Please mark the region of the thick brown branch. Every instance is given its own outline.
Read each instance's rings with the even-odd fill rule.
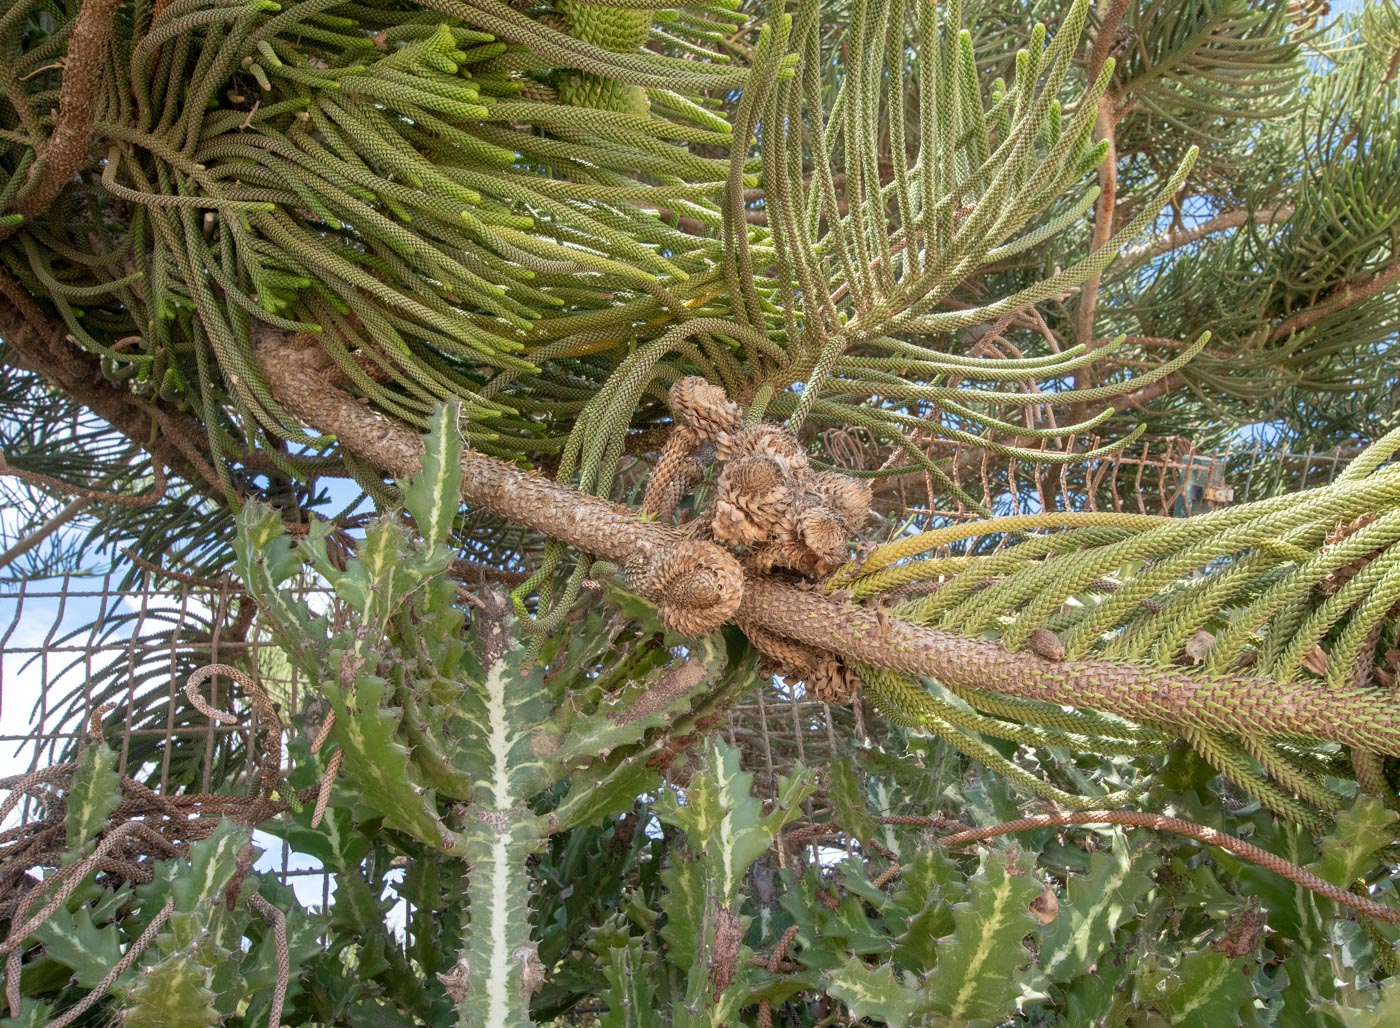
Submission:
[[[1241,676],[1207,678],[1178,671],[1096,660],[1055,662],[1024,652],[1011,652],[994,643],[893,620],[781,579],[748,573],[738,582],[741,599],[731,616],[768,632],[851,660],[1052,704],[1093,708],[1137,721],[1272,736],[1301,736],[1326,739],[1389,754],[1400,754],[1400,708],[1379,690],[1339,689]],[[642,562],[639,591],[664,604],[670,597],[645,569],[664,566],[669,556],[699,544],[661,524],[645,521],[628,508],[574,490],[481,454],[468,452],[462,459],[464,501],[621,565]],[[316,429],[336,435],[343,447],[384,470],[400,477],[418,470],[423,441],[416,431],[366,409],[330,381],[328,358],[317,348],[267,329],[257,333],[257,353],[280,404]]]
[[[675,534],[660,524],[642,522],[624,506],[562,486],[541,475],[468,450],[463,459],[463,497],[469,503],[516,524],[523,524],[620,566],[638,552],[664,551],[676,542]],[[319,432],[336,436],[346,449],[399,479],[419,471],[424,445],[420,434],[361,405],[334,383],[333,367],[321,349],[272,329],[254,328],[255,355],[266,370],[276,398]]]
[[[625,568],[635,588],[658,604],[668,625],[717,627],[732,616],[742,587],[742,573],[733,555],[713,544],[682,538],[660,523],[642,521],[630,509],[558,484],[544,476],[468,450],[463,457],[463,500],[502,518],[523,525]],[[254,329],[254,350],[280,403],[319,431],[336,436],[345,448],[395,477],[404,478],[419,470],[423,444],[421,437],[405,426],[359,405],[335,383],[334,367],[324,352],[301,337],[291,337],[262,325]]]
[[[1096,215],[1090,250],[1096,251],[1107,245],[1112,235],[1116,202],[1117,153],[1116,144],[1117,102],[1111,89],[1099,99],[1094,132],[1097,138],[1108,142],[1108,153],[1098,169],[1100,194],[1096,203]],[[1097,30],[1088,68],[1089,82],[1095,81],[1107,60],[1118,28],[1129,6],[1129,0],[1112,0]],[[1083,286],[1078,312],[1077,339],[1092,348],[1094,344],[1093,326],[1102,274],[1097,271]]]
[[[749,578],[738,614],[780,635],[866,663],[937,679],[952,685],[983,689],[1058,705],[1093,708],[1140,722],[1208,728],[1229,733],[1323,738],[1393,754],[1400,751],[1400,709],[1380,690],[1332,689],[1315,682],[1282,682],[1238,675],[1212,679],[1173,670],[1098,660],[1055,662],[1028,652],[1010,652],[994,641],[968,638],[888,618],[882,622],[874,611],[832,603],[831,598],[767,578]]]
[[[1191,244],[1216,233],[1241,226],[1252,220],[1261,225],[1271,225],[1288,219],[1293,213],[1293,207],[1283,206],[1267,212],[1251,212],[1244,210],[1227,211],[1189,229],[1174,230],[1161,237],[1128,249],[1122,254],[1125,260],[1150,259]]]
[[[85,0],[76,18],[60,85],[58,116],[54,130],[40,153],[33,172],[37,176],[26,183],[16,204],[17,210],[28,219],[45,211],[56,199],[64,186],[85,163],[94,125],[94,100],[98,80],[105,65],[104,55],[112,35],[112,21],[122,0]],[[0,232],[1,238],[9,232]]]
[[[1347,282],[1333,290],[1327,298],[1289,317],[1271,330],[1269,338],[1271,342],[1285,338],[1292,333],[1309,327],[1322,319],[1381,293],[1400,282],[1400,259],[1397,259],[1387,268],[1361,283]]]
[[[50,384],[89,409],[151,454],[153,461],[177,471],[188,481],[206,486],[212,495],[222,495],[220,484],[211,467],[196,453],[187,453],[192,441],[206,437],[202,425],[187,416],[157,409],[102,377],[97,360],[70,343],[64,325],[48,317],[17,283],[0,270],[0,337],[12,348],[22,366],[43,376]],[[155,417],[162,430],[153,443],[151,418]]]

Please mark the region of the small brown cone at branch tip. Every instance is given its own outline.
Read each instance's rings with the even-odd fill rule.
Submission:
[[[677,424],[646,492],[645,512],[668,516],[680,495],[700,478],[680,470],[680,452],[687,452],[697,436],[713,447],[713,457],[725,463],[716,483],[716,497],[709,511],[709,532],[718,543],[750,550],[745,566],[761,574],[782,566],[808,578],[823,579],[848,559],[847,542],[861,529],[869,516],[872,493],[871,485],[832,471],[815,473],[799,438],[775,424],[742,425],[740,409],[726,398],[724,390],[697,376],[676,381],[668,395]]]
[[[1027,639],[1027,648],[1032,652],[1048,660],[1059,662],[1066,659],[1066,649],[1061,639],[1053,632],[1044,628],[1035,628]]]
[[[691,428],[702,440],[713,441],[722,434],[738,431],[742,423],[742,413],[738,405],[727,399],[724,389],[697,376],[690,376],[679,380],[672,385],[668,395],[670,408],[677,421]]]
[[[700,433],[687,425],[678,424],[672,430],[663,448],[660,458],[647,483],[642,508],[644,512],[666,520],[670,517],[683,497],[700,477],[700,470],[694,459],[694,453],[701,443]]]
[[[1036,629],[1026,640],[1026,647],[1032,653],[1047,660],[1064,661],[1064,643],[1057,634],[1048,629]]]

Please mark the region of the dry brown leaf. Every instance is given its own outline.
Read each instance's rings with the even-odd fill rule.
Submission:
[[[1215,636],[1207,631],[1202,630],[1195,633],[1185,646],[1185,655],[1191,664],[1200,664],[1205,660],[1216,641]]]
[[[1329,659],[1328,655],[1322,648],[1320,644],[1314,644],[1312,649],[1302,662],[1302,667],[1320,676],[1326,676]]]
[[[1041,924],[1048,924],[1056,919],[1059,908],[1059,903],[1057,895],[1053,889],[1047,885],[1039,896],[1031,902],[1030,907],[1031,912]]]

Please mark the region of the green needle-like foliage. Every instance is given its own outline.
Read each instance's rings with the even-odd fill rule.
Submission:
[[[74,732],[64,764],[9,783],[38,813],[0,838],[9,1024],[256,1025],[776,1024],[1384,1024],[1394,975],[1400,572],[1396,335],[1400,328],[1400,5],[1384,0],[1331,20],[1314,2],[1003,0],[8,0],[0,9],[0,455],[6,504],[0,572],[26,577],[102,564],[114,543],[238,598],[236,613],[152,614],[130,661],[66,665],[82,682],[44,700]],[[1174,434],[1202,448],[1263,438],[1301,449],[1344,447],[1352,462],[1323,485],[1284,473],[1199,517],[1148,515],[1130,471],[1071,473]],[[334,896],[313,916],[257,865],[254,824],[333,875]],[[193,650],[271,633],[206,699]],[[104,610],[90,630],[109,640],[146,617]],[[121,761],[100,735],[129,726]],[[829,762],[802,750],[822,730]]]

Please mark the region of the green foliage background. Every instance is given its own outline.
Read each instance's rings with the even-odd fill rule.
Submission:
[[[149,445],[192,425],[207,462],[148,508],[93,507],[82,541],[27,557],[30,575],[82,565],[116,542],[205,575],[235,570],[315,701],[290,736],[284,814],[263,826],[336,875],[331,909],[307,911],[269,875],[250,873],[250,829],[228,822],[180,852],[151,854],[146,885],[94,873],[16,938],[19,996],[7,1024],[43,1025],[98,991],[86,1023],[231,1025],[294,1024],[886,1024],[1381,1025],[1394,1018],[1395,932],[1222,851],[1143,829],[1038,829],[965,853],[899,815],[994,824],[1068,795],[1165,811],[1248,839],[1336,884],[1393,904],[1395,802],[1362,795],[1341,747],[1237,752],[1234,742],[1130,732],[1119,747],[1077,747],[1073,730],[983,738],[963,696],[913,684],[955,727],[939,735],[883,722],[827,766],[793,766],[762,805],[739,752],[706,732],[728,702],[767,683],[738,629],[682,639],[589,560],[518,526],[458,510],[460,446],[538,468],[593,494],[635,500],[620,460],[669,419],[665,385],[695,372],[800,434],[823,465],[822,429],[860,428],[897,457],[873,476],[918,474],[975,512],[927,448],[935,438],[1050,467],[1086,457],[1057,447],[1085,432],[1126,447],[1147,427],[1213,444],[1261,423],[1290,447],[1361,446],[1394,427],[1395,375],[1400,8],[1384,0],[1327,25],[1282,2],[1131,3],[1096,65],[1093,44],[1112,3],[857,1],[602,7],[586,2],[177,0],[118,4],[96,94],[92,151],[43,211],[24,211],[55,117],[77,0],[10,0],[0,18],[0,264],[112,387],[156,412]],[[28,484],[6,486],[28,532],[55,514],[41,474],[131,496],[153,478],[141,446],[81,413],[82,397],[54,394],[8,339],[0,398],[0,449]],[[311,438],[277,402],[250,345],[257,323],[310,336],[373,409],[430,434],[423,475],[393,483],[328,437]],[[1135,566],[1141,588],[1218,561],[1298,586],[1268,656],[1289,676],[1338,623],[1308,614],[1328,530],[1315,511],[1280,544],[1240,557],[1179,531]],[[115,753],[96,740],[76,752],[71,789],[45,799],[66,868],[97,854],[122,808]],[[957,627],[1024,641],[1036,619],[1004,624],[987,595],[1056,609],[1080,654],[1103,641],[1099,615],[1140,601],[1066,612],[1012,548],[993,588],[958,608]],[[1176,593],[1179,606],[1116,637],[1117,656],[1168,665],[1192,628],[1228,629],[1240,574]],[[206,769],[228,795],[255,788],[248,752],[232,742],[212,756],[172,750],[170,787],[192,791]],[[445,573],[456,556],[527,575],[513,599],[487,592],[469,608]],[[154,678],[137,683],[141,723],[195,723]],[[1383,606],[1345,639],[1380,653],[1400,645]],[[1111,537],[1085,532],[1082,578],[1122,564]],[[332,609],[316,613],[290,587],[308,565],[335,591]],[[933,624],[984,574],[901,614]],[[339,772],[323,818],[303,799],[335,761]],[[1116,205],[1093,238],[1111,148]],[[793,825],[823,827],[827,849],[784,842]],[[360,494],[338,512],[326,484],[339,477]],[[1113,148],[1095,125],[1103,102],[1115,105]],[[1398,581],[1389,555],[1359,581]],[[412,911],[405,934],[388,924],[397,899]],[[111,676],[91,695],[119,695],[132,684]],[[1375,449],[1360,469],[1389,487]],[[994,323],[1007,350],[978,350]],[[1029,385],[1045,407],[1023,422]]]
[[[293,545],[273,512],[248,507],[239,537],[239,570],[274,626],[276,638],[334,715],[327,747],[309,752],[310,722],[293,742],[287,790],[317,781],[335,749],[344,766],[321,822],[306,804],[263,826],[336,876],[331,909],[310,913],[267,874],[234,875],[251,837],[227,821],[183,858],[157,861],[150,886],[86,882],[33,931],[42,954],[25,962],[18,1024],[38,1025],[100,982],[132,940],[163,919],[140,964],[112,983],[112,1010],[125,1024],[264,1024],[277,972],[267,918],[250,914],[250,895],[283,910],[291,965],[285,1023],[523,1025],[556,1019],[612,1026],[750,1024],[762,1004],[794,1024],[815,1025],[842,1011],[873,1024],[1384,1024],[1381,983],[1397,929],[1338,918],[1335,905],[1260,868],[1188,841],[1137,830],[1034,831],[970,854],[942,848],[930,831],[895,823],[902,814],[984,824],[1018,816],[1025,805],[1013,785],[924,733],[889,730],[824,767],[795,767],[762,806],[737,751],[712,735],[663,783],[651,759],[713,709],[755,685],[753,662],[726,632],[694,640],[668,636],[648,605],[615,589],[525,661],[524,638],[499,594],[465,624],[447,568],[460,448],[445,408],[428,439],[427,471],[401,492],[423,539],[392,514],[369,528],[364,547],[340,569],[324,558],[324,525]],[[1376,897],[1390,894],[1394,814],[1373,798],[1356,797],[1322,838],[1249,804],[1224,803],[1216,771],[1182,748],[1172,750],[1146,804],[1248,838],[1342,886],[1365,879]],[[120,798],[113,751],[97,741],[81,750],[72,790],[61,799],[70,862],[92,852]],[[820,790],[827,829],[849,843],[808,861],[780,837],[786,823],[807,817]],[[1042,773],[1115,779],[1132,773],[1128,758],[1097,758],[1051,749],[1038,753]],[[332,609],[316,615],[283,588],[306,558],[319,567],[338,597]],[[410,907],[406,934],[386,922],[396,898]]]

